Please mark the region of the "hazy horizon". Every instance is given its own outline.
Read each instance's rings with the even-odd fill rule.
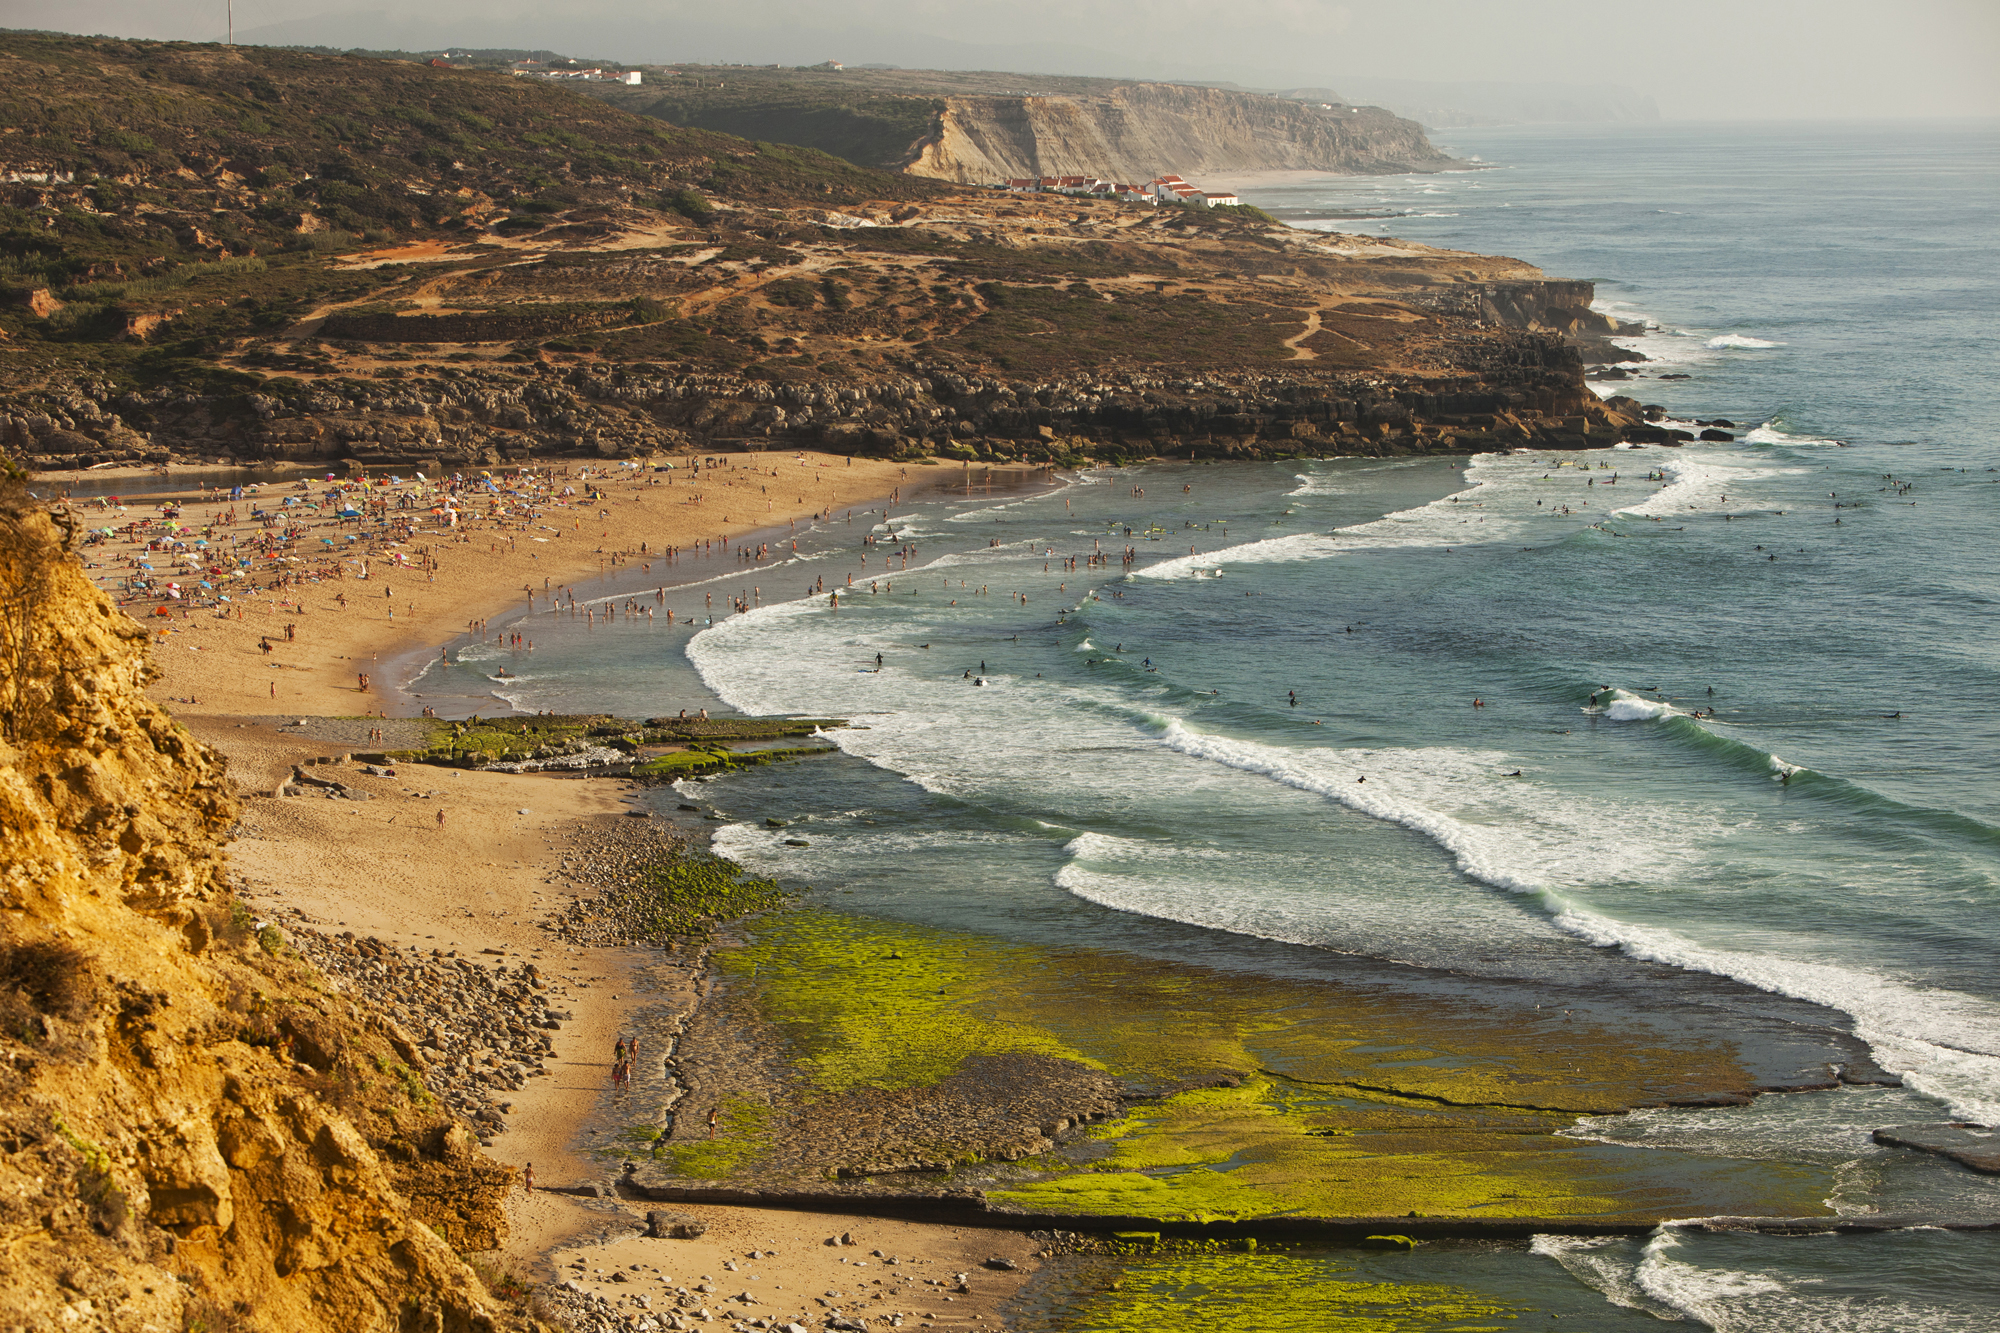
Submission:
[[[2000,116],[2000,7],[1968,0],[1916,0],[1893,11],[1851,0],[1745,6],[1725,0],[1662,0],[1642,10],[1616,10],[1572,0],[1528,0],[1502,7],[1474,0],[1410,0],[1392,9],[1286,0],[1245,0],[1224,15],[1190,0],[1154,0],[1116,6],[1026,0],[1005,6],[952,7],[936,0],[745,0],[720,20],[712,8],[618,0],[577,0],[558,13],[522,0],[434,0],[419,15],[363,8],[333,0],[235,0],[236,39],[241,43],[422,50],[456,46],[548,49],[632,63],[883,63],[907,67],[1235,83],[1255,87],[1327,86],[1360,100],[1448,105],[1453,87],[1506,85],[1522,90],[1598,88],[1640,102],[1650,97],[1666,120],[1881,119]],[[224,36],[227,0],[76,0],[55,31],[216,42]],[[50,29],[46,4],[0,0],[0,26]],[[1369,89],[1402,88],[1394,100]]]

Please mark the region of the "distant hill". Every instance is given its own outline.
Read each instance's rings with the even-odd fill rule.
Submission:
[[[644,86],[595,85],[583,89],[588,95],[679,124],[811,146],[863,165],[967,183],[988,183],[1010,177],[1073,174],[1144,180],[1159,174],[1297,169],[1350,173],[1381,173],[1439,169],[1451,161],[1428,142],[1420,126],[1375,107],[1354,107],[1337,98],[1310,101],[1190,84],[986,71],[678,65],[646,68]]]

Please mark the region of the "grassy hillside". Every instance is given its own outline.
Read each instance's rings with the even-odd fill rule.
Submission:
[[[359,298],[394,275],[337,264],[356,249],[425,238],[466,242],[639,220],[703,222],[714,205],[842,205],[936,197],[937,185],[861,169],[839,158],[671,126],[540,81],[379,59],[266,49],[0,33],[0,180],[0,282],[0,327],[18,375],[74,360],[140,379],[186,373],[228,342],[285,326],[320,303]]]

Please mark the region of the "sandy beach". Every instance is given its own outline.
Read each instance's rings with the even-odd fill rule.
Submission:
[[[902,464],[807,452],[708,454],[709,466],[677,456],[670,471],[567,460],[535,466],[526,482],[515,469],[466,475],[452,496],[430,481],[358,486],[334,499],[325,472],[265,485],[235,501],[227,490],[75,502],[80,525],[92,535],[79,552],[91,576],[155,633],[156,697],[180,716],[290,713],[327,716],[398,715],[404,703],[385,671],[412,656],[418,662],[481,622],[532,607],[547,611],[559,591],[583,598],[607,576],[652,577],[662,586],[739,565],[732,542],[749,534],[805,528],[816,514],[839,517],[939,486],[991,480],[991,470],[943,464]],[[48,473],[36,479],[47,494],[92,474]]]
[[[712,1282],[715,1310],[754,1281],[769,1295],[739,1318],[783,1316],[815,1327],[830,1310],[907,1313],[911,1325],[986,1326],[1033,1266],[1025,1237],[939,1225],[722,1207],[690,1208],[711,1223],[702,1240],[642,1239],[647,1203],[558,1193],[611,1175],[579,1150],[579,1134],[608,1096],[611,1050],[638,1002],[669,1003],[639,952],[558,942],[539,924],[580,892],[558,873],[565,846],[628,821],[627,783],[409,766],[378,777],[345,757],[415,740],[414,705],[386,674],[399,659],[419,662],[482,621],[591,583],[634,566],[667,586],[741,561],[733,540],[873,507],[943,484],[1020,479],[978,470],[791,453],[718,455],[699,470],[676,458],[672,472],[563,461],[541,467],[536,487],[496,471],[493,487],[462,485],[454,515],[411,478],[329,502],[326,475],[268,484],[231,502],[228,491],[76,503],[87,529],[112,529],[80,550],[92,576],[153,632],[154,694],[197,737],[225,753],[246,807],[231,861],[252,909],[285,928],[370,940],[448,965],[538,969],[566,1014],[541,1072],[508,1097],[505,1129],[490,1135],[490,1155],[517,1169],[532,1165],[538,1192],[517,1191],[510,1206],[511,1238],[494,1261],[523,1282],[569,1279],[617,1297]],[[301,764],[316,763],[365,800],[270,795]],[[876,1249],[899,1257],[884,1288],[858,1276]],[[348,504],[389,521],[366,527],[336,511]],[[1019,1263],[1013,1272],[978,1267],[993,1256]],[[848,1231],[862,1248],[821,1244]],[[44,474],[38,485],[58,491],[66,478]],[[951,1275],[978,1270],[966,1292]],[[866,1286],[834,1302],[819,1293]]]

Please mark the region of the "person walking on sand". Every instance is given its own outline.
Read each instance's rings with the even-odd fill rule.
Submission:
[[[442,829],[445,823],[445,813],[442,809],[438,809],[436,816],[436,821],[439,828]]]
[[[532,1163],[526,1163],[523,1169],[521,1178],[523,1193],[532,1195],[535,1190],[534,1179],[534,1169]]]

